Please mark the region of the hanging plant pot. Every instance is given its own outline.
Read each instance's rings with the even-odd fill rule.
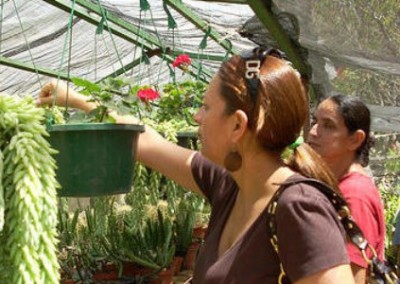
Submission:
[[[133,177],[134,161],[135,163],[137,141],[139,134],[144,131],[143,125],[115,124],[91,123],[89,124],[62,124],[49,126],[48,131],[50,134],[49,140],[52,147],[59,152],[55,157],[58,169],[56,171],[57,179],[61,186],[59,193],[60,196],[71,197],[85,197],[126,193],[130,191]]]
[[[177,144],[183,147],[191,149],[198,150],[199,147],[198,142],[198,136],[197,132],[177,132],[177,140],[178,140]]]

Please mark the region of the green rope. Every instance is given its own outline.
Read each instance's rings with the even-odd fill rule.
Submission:
[[[169,69],[170,78],[171,77],[173,78],[173,82],[176,86],[176,77],[175,72],[171,66],[169,65],[171,64],[167,64],[167,65]]]
[[[177,24],[172,15],[170,11],[169,10],[169,9],[165,2],[163,2],[163,8],[167,15],[168,21],[168,28],[171,29],[175,29],[177,26]]]
[[[95,33],[94,38],[94,54],[93,58],[94,64],[94,77],[96,81],[97,79],[97,36]]]
[[[166,56],[166,50],[164,49],[162,50],[162,54],[161,61],[159,71],[157,77],[157,86],[159,83],[161,74],[161,70],[163,65],[163,62],[167,61],[165,60]],[[166,64],[167,66],[170,64]]]
[[[26,46],[27,44],[29,55],[31,60],[37,77],[40,87],[42,87],[42,85],[40,79],[38,70],[36,65],[34,61],[33,54],[32,54],[30,46],[26,36],[20,16],[18,12],[18,9],[16,5],[15,1],[12,1],[14,5],[14,7],[18,20],[23,36]],[[2,1],[2,5],[3,7],[3,3]]]
[[[142,70],[141,65],[142,67],[143,58],[144,57],[140,56],[139,66],[138,77],[138,85],[141,85],[142,75]],[[141,27],[140,23],[142,22],[142,8],[140,9],[139,18],[139,26],[138,28],[140,32]],[[144,42],[142,38],[140,38],[140,46],[142,54],[143,54],[144,46]],[[136,48],[135,50],[135,55],[136,53]],[[142,7],[142,3],[141,1],[141,5]],[[139,34],[138,32],[138,36],[139,38]]]
[[[161,39],[156,26],[155,23],[154,19],[151,8],[149,12],[150,13],[151,21],[153,25],[156,36],[159,42],[159,45],[161,48],[165,48],[163,44],[163,41]]]
[[[177,24],[172,15],[168,7],[164,1],[163,2],[163,8],[167,16],[168,29],[172,29],[172,40],[173,46],[174,48],[175,34],[175,29],[177,28]],[[157,78],[157,85],[160,80],[161,71],[162,71],[163,62],[165,62],[166,56],[166,49],[164,48],[162,48],[162,54],[160,66]],[[170,78],[171,76],[171,72],[172,68],[168,65],[170,64],[165,64],[168,66],[170,73]],[[172,73],[173,82],[175,82],[175,72]]]
[[[117,55],[118,60],[121,65],[123,71],[126,72],[124,65],[122,61],[116,45],[111,31],[107,20],[107,12],[103,7],[100,2],[100,0],[97,0],[101,13],[102,18],[101,23],[103,20],[103,26],[105,21],[107,28],[107,29],[109,33],[114,49]]]
[[[111,55],[110,49],[107,43],[108,43],[105,38],[105,34],[103,33],[99,35],[101,35],[101,38],[104,44],[106,53],[108,58],[111,58],[112,54]],[[115,68],[113,64],[110,64],[111,67],[113,72],[115,72]],[[117,51],[117,56],[119,60],[121,65],[122,65],[121,59],[120,58]],[[123,68],[126,66],[122,66],[122,69],[125,73],[127,71]],[[113,46],[113,50],[115,50],[115,43]]]
[[[67,45],[67,41],[68,43],[69,48],[68,67],[68,73],[67,77],[69,78],[70,66],[71,51],[72,43],[72,31],[73,19],[75,8],[76,0],[73,0],[72,7],[71,5],[71,10],[68,23],[66,35],[62,52],[61,60],[58,74],[57,79],[57,84],[59,80],[60,81],[61,74],[63,63],[64,65],[64,58],[66,53]],[[68,103],[66,103],[66,105],[64,113],[64,118],[67,122],[68,118]],[[57,92],[55,92],[53,96],[52,110],[55,107],[56,103],[57,96]],[[68,102],[69,93],[68,89],[70,85],[67,85],[67,92],[66,101]]]
[[[225,61],[229,58],[232,51],[233,46],[231,41],[227,39],[225,41],[229,44],[229,48],[227,49],[225,54],[224,61]]]
[[[207,40],[211,33],[211,28],[210,25],[205,33],[203,38],[199,45],[199,49],[204,50],[207,46]]]
[[[0,10],[0,55],[1,53],[2,48],[1,50],[2,37],[2,28],[3,18],[4,0],[1,1]],[[1,58],[0,61],[1,63]]]
[[[196,80],[200,80],[202,73],[203,66],[202,63],[202,55],[204,54],[204,50],[207,46],[207,40],[211,33],[211,28],[212,27],[208,26],[207,30],[204,35],[203,38],[200,43],[198,49],[199,47],[200,52],[198,53],[198,57],[197,59],[199,63],[199,67],[197,71],[196,78]]]
[[[164,54],[165,50],[165,47],[162,40],[161,39],[156,26],[152,12],[151,8],[150,10],[150,6],[147,1],[148,0],[141,0],[140,3],[141,11],[140,9],[140,13],[141,15],[142,11],[149,11],[151,20],[156,36],[158,40],[159,45],[163,52]],[[147,55],[143,56],[142,56],[143,60],[146,65],[150,65],[150,61]],[[153,71],[153,70],[148,69],[148,77],[150,82],[152,77]],[[142,47],[142,55],[143,55],[143,51],[144,49],[142,45]],[[154,85],[151,81],[150,83],[150,85]],[[157,78],[157,82],[158,84],[158,80]],[[142,43],[143,45],[143,40]]]
[[[71,78],[70,73],[71,67],[72,49],[72,40],[73,30],[73,26],[72,23],[69,29],[69,41],[68,54],[67,73],[67,78],[69,79]],[[65,108],[64,115],[64,119],[67,121],[69,118],[68,107],[68,103]],[[68,87],[69,89],[69,81],[67,87],[66,101],[68,102],[69,94]],[[71,20],[72,22],[72,19]]]

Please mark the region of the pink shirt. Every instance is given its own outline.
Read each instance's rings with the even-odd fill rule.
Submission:
[[[352,172],[339,180],[339,187],[344,197],[347,201],[350,207],[351,212],[356,222],[364,234],[367,240],[377,252],[379,259],[384,260],[384,252],[385,224],[383,204],[377,188],[372,178],[357,172]],[[362,267],[367,268],[367,264],[358,248],[350,242],[347,246],[349,257],[352,263],[354,263]],[[372,253],[368,250],[368,256],[371,257]]]

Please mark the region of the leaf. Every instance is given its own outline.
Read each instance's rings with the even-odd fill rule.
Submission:
[[[71,79],[75,86],[81,87],[83,88],[90,93],[97,93],[101,91],[101,89],[99,85],[91,82],[91,81],[76,77],[74,77]]]

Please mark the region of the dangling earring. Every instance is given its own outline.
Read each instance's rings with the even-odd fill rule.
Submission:
[[[239,170],[242,164],[242,158],[240,154],[235,150],[231,150],[227,155],[224,160],[224,165],[227,170],[231,172],[235,172],[235,171]]]

